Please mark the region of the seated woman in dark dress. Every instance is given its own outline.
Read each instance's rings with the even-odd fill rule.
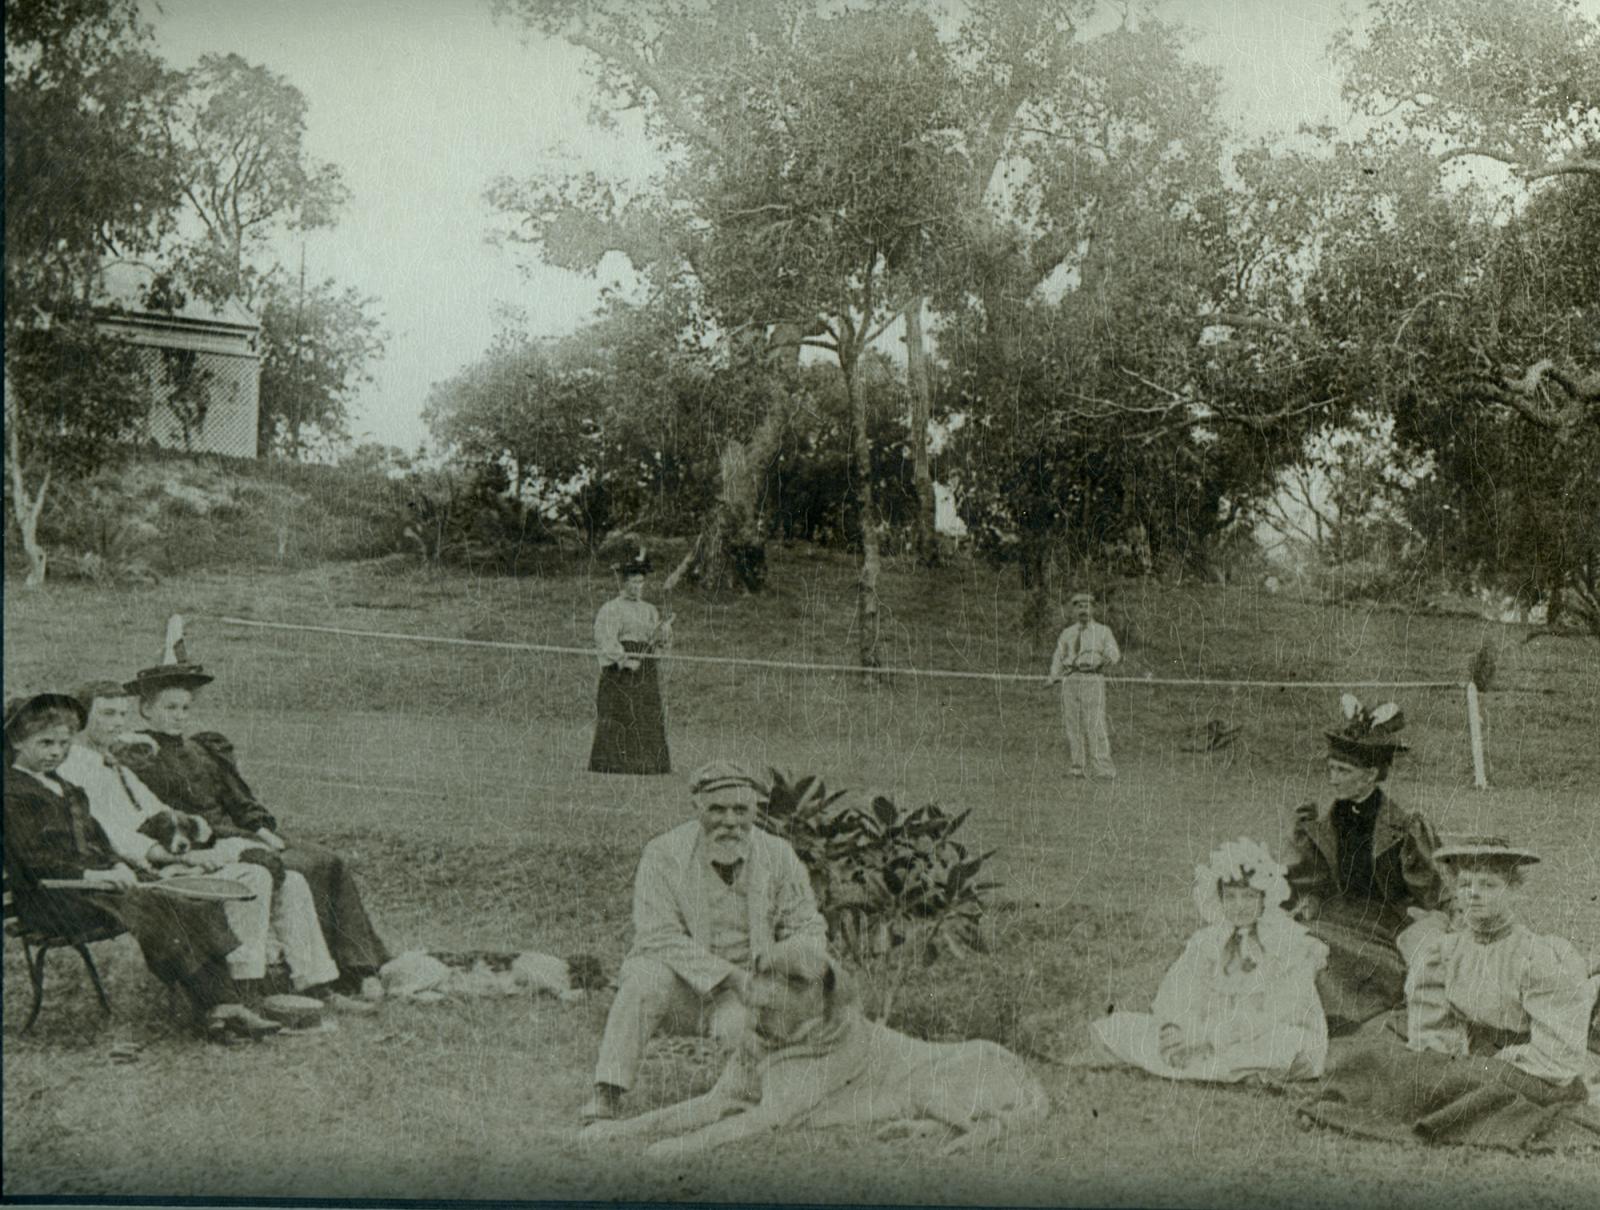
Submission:
[[[1353,695],[1344,695],[1344,726],[1327,734],[1327,768],[1334,801],[1328,810],[1313,802],[1298,810],[1292,840],[1294,851],[1287,877],[1292,893],[1288,908],[1330,952],[1328,962],[1316,982],[1331,1035],[1345,1034],[1403,1002],[1406,965],[1404,956],[1430,932],[1447,926],[1449,890],[1431,857],[1439,838],[1423,816],[1402,809],[1385,794],[1383,785],[1395,755],[1408,750],[1399,738],[1404,715],[1390,702],[1367,711]]]
[[[228,956],[240,946],[220,903],[187,900],[142,887],[140,877],[117,857],[107,837],[92,817],[83,790],[56,774],[85,718],[84,708],[71,696],[46,693],[12,703],[5,712],[4,844],[16,914],[24,927],[44,934],[73,935],[101,927],[125,927],[139,944],[148,967],[161,981],[179,986],[188,996],[197,1028],[208,1035],[231,1034],[261,1037],[280,1028],[241,1005],[241,991],[229,974]],[[104,885],[105,889],[67,890],[42,886],[44,880],[68,880]]]
[[[276,851],[285,868],[303,875],[310,887],[323,934],[341,976],[337,987],[347,991],[358,990],[363,978],[375,974],[390,956],[369,919],[354,879],[342,858],[332,850],[300,840],[290,842],[278,835],[276,818],[256,797],[234,763],[232,744],[214,731],[188,735],[189,712],[197,690],[214,679],[194,663],[173,663],[143,670],[125,688],[137,697],[153,751],[126,751],[124,761],[159,799],[175,810],[203,817],[219,836],[255,836]]]
[[[1600,1113],[1586,1106],[1587,1037],[1594,990],[1577,949],[1563,938],[1536,934],[1516,920],[1513,901],[1525,867],[1539,858],[1499,837],[1474,837],[1437,849],[1434,858],[1452,869],[1461,922],[1455,930],[1431,934],[1411,956],[1405,1011],[1374,1020],[1355,1037],[1334,1045],[1324,1084],[1301,1109],[1312,1120],[1361,1135],[1399,1141],[1418,1140],[1520,1149],[1538,1141],[1565,1119],[1582,1139],[1600,1145]]]

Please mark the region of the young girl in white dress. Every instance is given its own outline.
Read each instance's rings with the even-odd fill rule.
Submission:
[[[1326,960],[1328,949],[1280,908],[1290,895],[1284,869],[1259,842],[1242,839],[1221,845],[1195,872],[1194,900],[1205,924],[1191,938],[1160,984],[1151,1013],[1115,1012],[1090,1026],[1095,1038],[1121,1060],[1164,1078],[1224,1082],[1252,1079],[1269,1082],[1314,1078],[1322,1073],[1328,1046],[1326,1023],[1314,979]]]

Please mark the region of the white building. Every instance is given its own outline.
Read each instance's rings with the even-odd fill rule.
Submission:
[[[260,366],[260,324],[234,299],[218,309],[192,298],[171,311],[147,309],[144,298],[154,275],[147,267],[126,262],[108,264],[101,278],[102,331],[139,348],[141,362],[149,376],[156,399],[140,437],[163,447],[249,458],[257,457]]]

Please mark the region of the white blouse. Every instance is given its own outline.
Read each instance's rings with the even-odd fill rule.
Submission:
[[[1583,961],[1575,947],[1564,939],[1535,933],[1517,923],[1497,939],[1481,942],[1469,931],[1441,933],[1427,940],[1414,956],[1406,979],[1409,1047],[1462,1056],[1469,1054],[1468,1026],[1473,1024],[1530,1036],[1530,1041],[1501,1048],[1496,1057],[1537,1078],[1561,1085],[1585,1074],[1588,1027],[1592,996]]]
[[[653,650],[662,651],[670,647],[670,623],[662,624],[656,606],[644,601],[635,601],[619,596],[604,603],[597,613],[594,625],[595,645],[599,653],[599,662],[602,667],[617,666],[628,656],[623,646],[625,641],[652,645]]]

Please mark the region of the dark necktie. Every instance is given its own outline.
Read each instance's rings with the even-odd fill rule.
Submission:
[[[712,866],[725,885],[732,886],[743,862],[736,860],[725,863],[713,861]]]
[[[1230,936],[1224,948],[1223,967],[1225,973],[1233,973],[1235,967],[1246,974],[1252,971],[1256,968],[1256,960],[1245,950],[1245,942],[1254,935],[1254,926],[1243,929],[1236,929]]]
[[[109,756],[103,756],[105,765],[114,772],[123,790],[127,803],[142,815],[142,811],[127,779],[126,773],[122,766]]]

